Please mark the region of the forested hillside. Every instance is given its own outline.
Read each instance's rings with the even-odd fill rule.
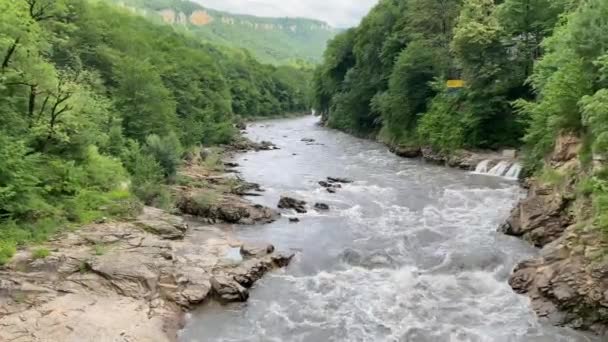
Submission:
[[[242,48],[249,50],[259,60],[267,63],[304,65],[320,62],[327,41],[335,36],[339,31],[325,23],[317,20],[298,18],[267,18],[234,14],[205,8],[192,0],[107,0],[118,4],[131,11],[157,21],[162,22],[207,41],[229,47]]]
[[[383,139],[396,143],[429,144],[441,149],[453,149],[464,146],[475,147],[494,147],[508,145],[518,145],[524,129],[523,119],[512,102],[517,99],[530,99],[535,96],[532,87],[524,81],[532,74],[532,64],[542,53],[541,41],[551,34],[562,13],[566,10],[569,0],[549,1],[506,0],[499,5],[490,0],[383,0],[373,9],[360,26],[341,35],[331,42],[325,56],[325,62],[317,71],[315,86],[316,107],[327,116],[329,125],[359,134],[380,134]],[[445,82],[449,79],[463,79],[466,86],[461,89],[448,89]]]
[[[175,173],[184,153],[198,146],[229,143],[236,132],[233,124],[240,118],[299,111],[307,108],[308,71],[289,67],[277,67],[260,64],[246,52],[216,47],[179,33],[168,26],[154,24],[141,17],[102,2],[82,0],[0,0],[0,263],[12,254],[18,244],[25,241],[43,239],[59,227],[85,223],[104,217],[127,215],[140,202],[163,207],[170,203],[170,196],[162,184],[175,181]]]
[[[582,210],[577,218],[581,225],[598,226],[608,232],[608,174],[604,165],[608,151],[608,0],[382,0],[363,21],[361,25],[338,36],[330,43],[323,63],[316,71],[314,79],[314,102],[329,126],[360,135],[375,136],[391,145],[424,146],[446,153],[462,148],[522,147],[528,173],[539,175],[542,181],[557,186],[577,184],[579,203],[593,203],[593,211]],[[582,140],[582,150],[576,155],[582,169],[564,174],[545,161],[559,137],[568,134]],[[584,204],[578,209],[590,207]]]

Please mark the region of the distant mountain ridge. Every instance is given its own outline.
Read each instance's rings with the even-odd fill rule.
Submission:
[[[184,29],[208,41],[228,46],[248,49],[255,56],[262,61],[275,64],[300,63],[315,63],[320,61],[327,42],[337,34],[339,30],[320,20],[301,18],[273,18],[229,13],[204,7],[198,3],[186,0],[109,0],[138,14],[157,19],[167,24]]]

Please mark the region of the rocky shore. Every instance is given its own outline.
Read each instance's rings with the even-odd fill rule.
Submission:
[[[540,249],[540,256],[519,263],[510,276],[509,283],[515,291],[530,298],[532,307],[540,318],[558,326],[567,326],[577,329],[590,330],[601,335],[608,335],[608,240],[588,221],[592,203],[578,194],[576,187],[579,179],[584,174],[579,159],[579,152],[582,145],[580,139],[571,135],[562,135],[556,143],[555,149],[546,162],[546,167],[562,177],[558,184],[550,184],[540,179],[526,179],[525,183],[528,188],[528,196],[519,203],[499,230],[506,234],[522,238]],[[449,155],[436,152],[429,148],[389,146],[391,152],[406,158],[421,158],[427,161],[471,171],[483,160],[489,160],[492,165],[511,156],[511,151],[506,156],[496,153],[461,150]]]
[[[486,151],[474,151],[461,149],[450,153],[445,153],[439,152],[430,147],[426,147],[393,145],[387,145],[391,152],[401,157],[408,158],[421,158],[428,162],[471,171],[475,169],[478,164],[485,160],[491,161],[489,165],[491,167],[502,161],[514,161],[517,154],[515,150],[506,150],[502,152]]]
[[[248,289],[267,272],[287,265],[295,254],[276,251],[270,243],[246,243],[235,238],[226,223],[249,224],[272,221],[279,215],[274,211],[247,201],[239,196],[250,191],[261,191],[259,186],[245,182],[224,171],[219,163],[206,163],[207,154],[202,152],[200,156],[191,156],[180,174],[186,181],[174,187],[180,216],[147,206],[139,216],[129,221],[110,221],[93,224],[60,234],[43,246],[46,255],[37,255],[35,248],[22,249],[9,263],[0,269],[0,341],[175,341],[185,312],[209,300],[224,302],[245,301],[248,297]],[[234,150],[261,150],[275,148],[269,143],[255,144],[241,141]]]
[[[582,145],[577,136],[563,135],[558,140],[554,151],[546,162],[548,168],[562,177],[560,181],[549,182],[541,179],[531,179],[528,197],[520,202],[500,230],[507,234],[523,238],[541,249],[540,256],[521,262],[512,273],[509,283],[515,291],[530,297],[533,308],[540,317],[556,325],[573,327],[578,329],[591,330],[601,335],[608,335],[608,243],[603,233],[596,228],[590,218],[591,202],[577,191],[577,182],[584,173],[579,161],[579,151]]]

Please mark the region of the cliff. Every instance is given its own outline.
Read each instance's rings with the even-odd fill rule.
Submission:
[[[591,200],[581,188],[581,180],[585,178],[586,172],[579,159],[582,142],[576,135],[562,134],[557,140],[554,151],[545,162],[545,171],[542,175],[529,181],[530,187],[528,197],[519,203],[501,229],[505,233],[523,238],[541,249],[538,257],[521,262],[514,270],[509,282],[515,291],[530,297],[533,308],[540,317],[554,324],[592,330],[600,334],[606,334],[608,325],[608,241],[604,233],[596,225],[593,219]]]
[[[108,0],[136,14],[152,18],[181,30],[185,30],[197,36],[204,40],[232,47],[247,49],[263,62],[278,64],[293,63],[298,61],[312,63],[320,61],[327,41],[334,37],[339,31],[326,23],[316,20],[301,18],[268,18],[234,14],[206,8],[196,3],[185,0],[158,0],[152,1],[130,0]]]

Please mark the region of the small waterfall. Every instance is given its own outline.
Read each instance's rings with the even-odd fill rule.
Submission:
[[[475,170],[475,173],[483,174],[488,173],[489,169],[489,165],[491,161],[491,160],[487,159],[489,160],[484,160],[480,162],[477,166]]]
[[[489,171],[488,174],[494,176],[504,176],[508,169],[510,165],[510,163],[506,161],[501,161]]]
[[[520,174],[522,170],[522,166],[518,162],[513,163],[509,161],[499,161],[495,166],[491,167],[493,160],[489,159],[480,162],[476,167],[474,173],[499,177],[503,177],[511,179],[518,179]]]
[[[507,172],[505,176],[506,177],[512,179],[519,179],[520,174],[522,170],[521,164],[517,163],[517,162],[513,164]]]

